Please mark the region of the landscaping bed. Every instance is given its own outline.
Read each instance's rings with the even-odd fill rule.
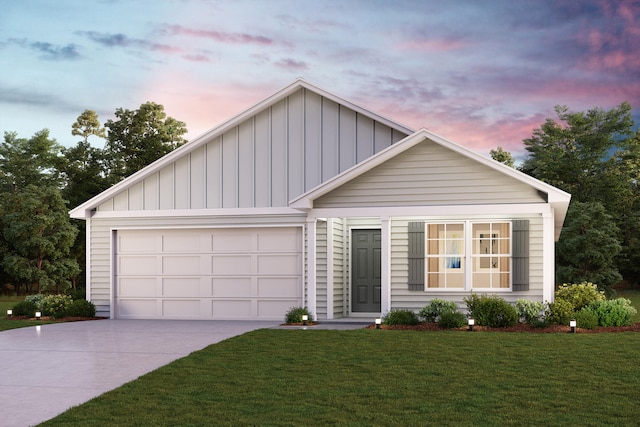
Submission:
[[[475,325],[474,332],[515,332],[538,333],[570,333],[570,327],[563,325],[551,325],[544,327],[536,327],[526,324],[521,323],[511,327],[501,328],[493,328]],[[436,323],[420,323],[416,325],[380,325],[380,329],[387,330],[400,330],[431,331],[454,330],[468,332],[468,325],[460,328],[446,329],[441,327]],[[607,327],[598,327],[594,329],[576,328],[576,333],[605,333],[628,332],[640,332],[640,323],[635,323],[629,326]],[[375,329],[377,325],[373,324],[366,327],[368,329]]]

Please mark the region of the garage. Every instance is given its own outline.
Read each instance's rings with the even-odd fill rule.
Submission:
[[[281,320],[291,307],[302,305],[302,232],[300,227],[266,227],[260,228],[118,230],[115,234],[114,298],[116,318],[125,319],[252,320]]]

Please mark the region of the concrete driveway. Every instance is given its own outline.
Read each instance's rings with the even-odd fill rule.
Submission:
[[[91,321],[43,325],[0,332],[0,426],[30,426],[52,418],[68,409],[135,379],[142,375],[214,343],[256,329],[274,327],[279,322],[221,321],[97,320]]]

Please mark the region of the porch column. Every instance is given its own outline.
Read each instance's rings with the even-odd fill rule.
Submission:
[[[554,221],[554,212],[553,210],[549,213],[542,213],[543,223],[543,297],[543,301],[548,302],[553,302],[555,287],[555,244]]]
[[[391,309],[391,221],[390,217],[381,217],[381,297],[381,314],[388,313]]]
[[[316,308],[316,239],[316,218],[307,218],[307,278],[306,276],[307,283],[307,300],[306,307],[312,315],[314,319],[317,319]]]
[[[327,251],[326,258],[327,256],[326,289],[326,299],[327,297],[326,308],[327,312],[326,314],[328,321],[334,318],[334,261],[333,228],[333,218],[327,218],[326,226],[327,232]]]

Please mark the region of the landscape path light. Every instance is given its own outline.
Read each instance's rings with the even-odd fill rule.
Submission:
[[[381,325],[381,320],[380,318],[376,318],[375,321],[376,329],[380,329]]]
[[[13,313],[12,314],[12,309],[8,309],[7,312],[7,317],[11,317]]]
[[[469,319],[468,320],[468,330],[472,332],[474,331],[475,319],[471,318]]]
[[[308,322],[308,315],[304,314],[306,315],[302,315],[302,317],[303,325],[306,326]]]
[[[575,333],[576,332],[576,328],[577,324],[576,320],[571,320],[570,323],[571,333]]]
[[[36,319],[39,320],[40,320],[40,319],[42,315],[40,311],[36,311],[35,314]]]

